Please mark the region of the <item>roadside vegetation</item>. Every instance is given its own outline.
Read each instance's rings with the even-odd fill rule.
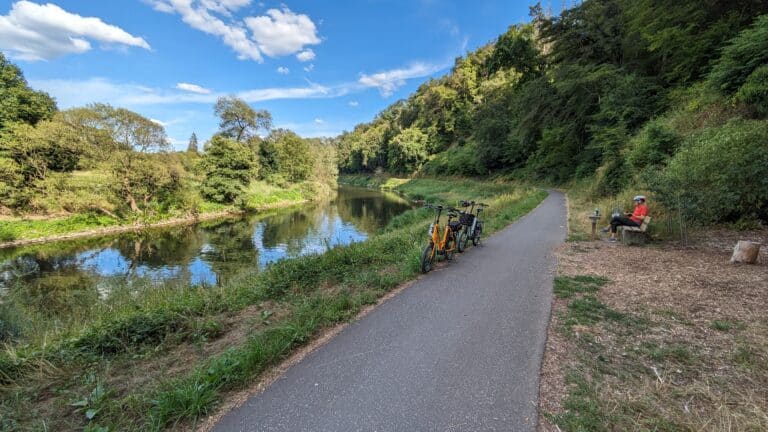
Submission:
[[[234,97],[220,98],[213,109],[220,120],[220,131],[201,146],[196,135],[192,133],[187,151],[174,151],[162,125],[128,110],[100,103],[59,112],[52,98],[28,87],[21,70],[0,54],[0,94],[4,102],[0,108],[0,242],[45,237],[118,225],[149,224],[175,218],[194,218],[202,214],[245,211],[329,198],[334,190],[337,170],[334,145],[328,140],[301,138],[291,131],[272,128],[271,113],[256,109]]]
[[[1,405],[3,430],[67,430],[85,427],[89,430],[157,430],[188,427],[213,411],[229,392],[250,385],[255,378],[328,327],[351,319],[366,305],[372,304],[389,290],[419,274],[419,256],[426,240],[425,232],[431,213],[416,209],[395,217],[383,231],[366,242],[328,249],[327,253],[280,261],[259,272],[241,275],[218,288],[192,288],[168,285],[161,288],[137,285],[113,288],[108,297],[79,313],[85,319],[59,327],[41,327],[44,332],[23,335],[19,329],[3,328],[6,350],[0,356]],[[465,198],[477,198],[492,204],[486,214],[486,229],[490,232],[500,229],[537,206],[547,193],[509,183],[416,179],[391,182],[401,183],[395,190],[410,197],[449,203]],[[33,322],[25,328],[38,328]]]

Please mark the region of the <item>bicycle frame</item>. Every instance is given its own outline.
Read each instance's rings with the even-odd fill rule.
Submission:
[[[455,243],[448,249],[446,249],[446,244],[448,243],[449,235],[453,234],[450,225],[451,216],[450,215],[446,224],[442,237],[440,235],[440,226],[439,221],[443,208],[441,207],[435,207],[436,213],[434,222],[430,225],[431,237],[431,242],[434,247],[432,249],[432,253],[430,258],[434,258],[434,255],[439,252],[443,254],[446,252],[450,252],[456,249],[456,245]]]

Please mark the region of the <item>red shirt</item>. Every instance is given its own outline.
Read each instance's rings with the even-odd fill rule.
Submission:
[[[630,218],[631,220],[638,223],[638,224],[642,224],[642,223],[644,219],[647,215],[647,206],[644,204],[640,204],[636,205],[633,213],[631,217]]]

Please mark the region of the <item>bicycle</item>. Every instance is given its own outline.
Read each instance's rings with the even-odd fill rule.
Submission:
[[[478,246],[481,242],[481,236],[483,229],[484,224],[480,216],[484,209],[489,207],[489,205],[482,203],[476,203],[477,207],[475,215],[475,224],[472,230],[472,241],[474,246]]]
[[[461,253],[466,249],[469,239],[472,239],[473,246],[478,246],[481,242],[481,236],[483,228],[483,223],[479,216],[488,205],[483,203],[477,203],[474,201],[465,201],[460,204],[464,207],[470,207],[469,212],[462,212],[460,216],[460,222],[462,223],[463,227],[462,231],[458,238],[458,249]]]
[[[434,222],[430,224],[429,231],[430,238],[429,245],[424,249],[421,259],[421,269],[423,273],[428,273],[433,267],[436,255],[443,255],[446,260],[452,260],[455,252],[457,248],[456,243],[455,230],[461,229],[461,224],[452,220],[458,216],[458,210],[454,208],[448,208],[448,219],[441,238],[439,220],[444,208],[442,205],[428,205],[425,206],[435,210],[435,217]]]

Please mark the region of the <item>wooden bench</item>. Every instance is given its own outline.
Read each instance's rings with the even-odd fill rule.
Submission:
[[[651,220],[651,216],[646,216],[639,227],[623,226],[617,227],[620,231],[622,244],[630,245],[644,245],[646,238],[646,230]]]

